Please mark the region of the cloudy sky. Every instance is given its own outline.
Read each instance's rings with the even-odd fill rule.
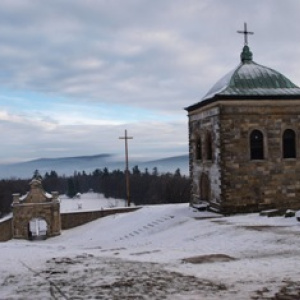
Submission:
[[[187,154],[187,117],[184,108],[199,101],[217,80],[239,64],[239,57],[243,44],[243,37],[235,31],[243,29],[244,22],[248,22],[248,29],[256,33],[248,39],[256,62],[275,69],[285,75],[296,84],[300,86],[300,1],[295,0],[92,0],[0,0],[0,129],[1,139],[0,162],[24,161],[44,157],[80,156],[107,153],[124,154],[124,141],[119,140],[126,128],[134,139],[130,141],[130,156],[137,158],[156,158]]]

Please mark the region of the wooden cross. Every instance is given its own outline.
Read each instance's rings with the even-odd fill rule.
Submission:
[[[133,137],[128,137],[127,134],[127,130],[125,130],[125,136],[123,137],[119,137],[119,139],[124,139],[125,141],[125,163],[126,167],[125,171],[126,177],[126,182],[127,200],[127,204],[129,208],[130,206],[130,192],[129,175],[129,170],[128,153],[128,139],[133,139]]]
[[[244,45],[248,45],[248,35],[250,34],[254,34],[254,32],[247,31],[247,23],[244,23],[244,31],[236,31],[239,33],[244,34]]]

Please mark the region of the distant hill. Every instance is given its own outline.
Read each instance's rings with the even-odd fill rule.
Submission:
[[[118,169],[124,170],[124,161],[118,160],[116,158],[113,154],[98,154],[100,155],[86,156],[55,158],[43,158],[26,162],[6,164],[0,164],[0,179],[17,178],[31,178],[35,170],[39,170],[42,175],[53,170],[57,172],[58,175],[67,175],[65,176],[73,175],[75,171],[80,172],[84,171],[88,174],[96,169],[108,168],[110,171]],[[182,174],[188,175],[188,155],[181,155],[183,156],[170,157],[162,159],[143,162],[139,161],[130,161],[130,169],[136,165],[137,165],[142,172],[147,168],[151,174],[154,167],[157,167],[160,173],[164,173],[169,172],[174,173],[176,169],[180,169]]]
[[[180,156],[170,157],[162,159],[150,161],[143,163],[138,164],[139,168],[143,171],[147,167],[150,173],[152,171],[154,167],[157,167],[159,172],[165,173],[169,172],[173,173],[179,168],[181,172],[182,175],[188,175],[189,173],[189,159],[188,155],[182,155]]]

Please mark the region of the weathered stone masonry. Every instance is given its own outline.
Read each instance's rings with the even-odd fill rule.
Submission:
[[[28,194],[21,198],[19,194],[14,194],[13,205],[13,238],[29,239],[29,223],[32,219],[37,218],[42,218],[47,224],[47,236],[49,237],[59,235],[61,230],[60,217],[60,205],[57,192],[53,192],[52,195],[45,193],[42,187],[40,180],[34,179],[30,183],[31,188]]]
[[[4,221],[0,222],[0,242],[7,241],[13,238],[12,229],[12,215],[11,217],[7,219]]]
[[[287,101],[280,102],[276,101],[276,106],[261,102],[257,103],[249,101],[246,106],[229,104],[222,106],[221,129],[221,133],[223,137],[221,145],[222,179],[222,191],[224,200],[222,209],[223,211],[242,210],[259,210],[271,208],[288,208],[295,209],[299,208],[300,192],[300,164],[299,155],[295,158],[283,158],[282,153],[282,138],[284,130],[288,128],[293,129],[296,133],[300,133],[300,107],[293,102],[288,105]],[[260,129],[264,134],[264,143],[265,157],[261,160],[251,160],[249,151],[250,147],[249,142],[249,138],[250,132],[255,129]],[[299,139],[296,140],[298,144],[296,149],[299,149]]]
[[[191,165],[190,171],[194,188],[192,197],[193,203],[197,203],[200,186],[199,181],[202,174],[206,174],[210,180],[210,199],[203,199],[210,201],[212,205],[224,212],[255,211],[270,208],[299,208],[300,196],[300,150],[297,154],[297,157],[284,159],[282,155],[282,136],[285,129],[290,128],[297,132],[297,149],[299,149],[300,117],[300,98],[297,106],[294,101],[276,101],[276,106],[270,105],[270,101],[248,101],[244,104],[239,101],[229,101],[217,103],[215,108],[208,109],[211,113],[204,114],[199,111],[191,116],[189,121],[191,134],[190,151]],[[212,141],[213,157],[211,161],[195,160],[195,147],[194,138],[197,134],[208,130],[212,131]],[[250,160],[249,134],[254,129],[260,129],[264,134],[265,159],[261,160]]]
[[[221,188],[220,157],[220,147],[219,128],[220,124],[219,119],[219,108],[212,108],[199,113],[191,115],[189,120],[191,134],[190,143],[190,176],[192,179],[193,184],[192,191],[192,199],[193,203],[197,203],[199,199],[208,200],[212,202],[218,202],[221,194]],[[208,133],[211,135],[212,155],[212,159],[207,159],[206,139]],[[195,143],[199,137],[203,142],[201,145],[202,155],[202,159],[196,159],[196,150]],[[206,197],[200,192],[206,187]],[[208,179],[210,183],[202,182]],[[213,181],[209,180],[213,177]],[[201,182],[202,184],[202,190],[201,187]]]

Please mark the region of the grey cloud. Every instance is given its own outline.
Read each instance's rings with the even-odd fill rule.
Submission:
[[[183,77],[187,82],[196,69],[204,77],[211,65],[224,65],[224,61],[230,63],[237,61],[238,49],[242,43],[235,33],[239,26],[249,18],[253,18],[253,28],[266,30],[257,33],[252,45],[261,44],[264,50],[267,46],[262,44],[266,39],[266,35],[272,38],[281,33],[281,40],[289,38],[288,32],[294,33],[298,26],[294,21],[299,4],[287,0],[283,6],[282,1],[225,1],[184,1],[138,1],[53,1],[49,2],[17,0],[0,2],[1,37],[3,41],[2,48],[7,49],[11,56],[2,52],[4,70],[12,76],[6,80],[6,85],[14,80],[14,87],[19,84],[20,88],[25,87],[43,92],[55,91],[69,95],[70,86],[64,86],[64,81],[68,82],[91,81],[89,91],[84,90],[86,98],[107,100],[119,102],[123,101],[114,94],[115,85],[106,84],[113,80],[121,81],[130,77],[135,84],[135,77],[151,78],[153,80],[144,80],[144,85],[137,81],[136,85],[146,89],[154,90],[158,97],[164,92],[160,84],[170,78],[174,81],[173,89],[179,94],[181,89],[188,94],[183,83]],[[76,62],[86,60],[86,58],[103,62],[101,66],[92,70],[87,68],[80,68]],[[110,90],[110,94],[102,93],[105,84]],[[118,69],[119,64],[128,66],[127,70]],[[278,53],[277,49],[273,47],[268,52]],[[154,101],[153,106],[161,107],[158,101]],[[206,49],[206,56],[201,60],[203,53],[202,49]],[[257,47],[257,53],[264,52]],[[203,91],[200,85],[199,95]],[[82,97],[79,88],[78,97]],[[138,94],[136,98],[141,98],[142,94]],[[176,102],[182,101],[179,96]],[[190,63],[186,62],[191,56]],[[237,21],[232,21],[233,16]]]
[[[299,85],[300,71],[299,44],[297,39],[300,27],[299,16],[300,2],[292,0],[241,1],[231,0],[152,0],[53,0],[49,1],[27,0],[2,0],[0,4],[0,87],[18,91],[29,91],[52,97],[67,97],[82,104],[97,103],[116,104],[134,108],[143,108],[166,115],[185,116],[183,108],[200,100],[215,82],[239,63],[239,57],[243,44],[243,37],[238,35],[236,31],[243,28],[243,23],[248,22],[249,30],[255,31],[255,35],[250,37],[250,45],[255,61],[273,68],[281,72]],[[118,136],[124,127],[120,126],[63,127],[52,122],[54,129],[50,130],[33,123],[18,124],[6,121],[0,124],[8,144],[14,146],[15,156],[23,150],[39,156],[42,143],[48,149],[55,149],[63,155],[69,151],[78,154],[83,153],[83,144],[86,145],[84,152],[111,152],[106,147],[106,140],[110,140],[109,149],[119,149],[119,139],[112,141],[111,136]],[[173,149],[185,149],[187,141],[186,123],[170,124],[166,122],[157,124],[139,124],[138,128],[148,135],[136,129],[136,124],[128,124],[128,128],[139,138],[133,141],[133,150],[137,149],[136,155],[143,151],[152,150],[159,146],[167,152]],[[21,150],[16,147],[17,141],[23,145]],[[36,131],[36,139],[32,141],[31,134]],[[181,145],[177,140],[184,141]]]
[[[171,156],[183,154],[187,152],[187,136],[185,123],[181,122],[166,124],[162,122],[142,122],[137,126],[133,124],[113,125],[59,125],[45,120],[35,121],[30,121],[25,117],[13,117],[0,120],[0,129],[2,133],[2,138],[6,142],[1,146],[0,162],[8,158],[18,160],[22,157],[27,160],[43,157],[58,157],[82,155],[82,154],[91,155],[105,153],[110,153],[117,154],[122,153],[124,148],[123,141],[119,140],[119,137],[124,135],[125,128],[128,129],[128,133],[135,138],[130,143],[130,152],[133,157],[162,157],[162,155]],[[155,154],[155,151],[160,152]]]
[[[263,49],[267,49],[263,43],[267,34],[272,36],[272,32],[286,26],[282,19],[280,11],[295,11],[295,5],[291,2],[283,7],[280,1],[250,1],[204,1],[162,1],[53,1],[49,2],[31,1],[13,1],[0,2],[0,16],[2,28],[0,32],[3,42],[0,56],[2,68],[1,75],[2,84],[12,88],[29,89],[44,93],[55,93],[77,98],[77,101],[98,101],[124,103],[128,105],[167,110],[185,107],[195,96],[200,97],[209,89],[208,84],[216,81],[225,69],[234,67],[237,63],[242,38],[236,35],[237,26],[242,26],[244,19],[254,18],[252,26],[256,29],[264,28],[265,35],[257,31],[253,44],[257,50],[257,57],[265,58],[264,51],[255,45],[261,43]],[[221,69],[210,76],[211,69],[218,67]],[[89,67],[88,61],[98,62],[93,68]],[[273,59],[278,51],[272,47]],[[234,15],[236,21],[231,20]]]

